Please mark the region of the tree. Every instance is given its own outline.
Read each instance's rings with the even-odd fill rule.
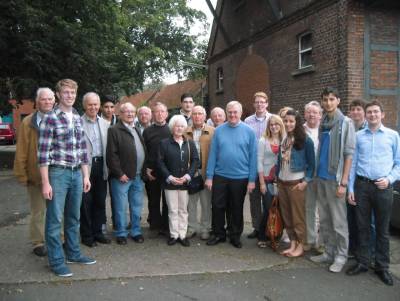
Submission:
[[[60,78],[72,78],[78,82],[80,94],[90,91],[95,91],[102,95],[110,94],[117,95],[129,95],[142,89],[146,78],[157,80],[166,72],[189,72],[180,66],[180,61],[189,59],[198,60],[195,50],[204,47],[204,41],[198,42],[197,37],[191,36],[189,29],[196,19],[205,22],[205,17],[201,12],[187,7],[185,0],[80,0],[12,0],[0,2],[0,61],[5,62],[0,70],[0,86],[7,84],[8,90],[5,94],[11,93],[15,98],[20,99],[32,93],[39,86],[53,87]]]

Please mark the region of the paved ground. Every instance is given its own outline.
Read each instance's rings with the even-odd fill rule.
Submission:
[[[9,170],[0,170],[0,300],[82,300],[86,299],[107,300],[199,300],[335,300],[400,300],[400,234],[392,235],[392,265],[391,269],[396,276],[394,287],[387,287],[380,282],[372,272],[358,277],[348,277],[344,273],[336,274],[329,273],[326,266],[314,264],[306,258],[290,260],[267,249],[257,249],[254,240],[242,238],[244,246],[239,250],[226,243],[213,247],[206,246],[204,242],[196,238],[192,239],[190,249],[178,245],[171,247],[167,246],[165,238],[150,234],[144,223],[145,244],[137,244],[129,240],[127,246],[120,246],[115,243],[90,249],[82,245],[83,253],[97,258],[98,264],[91,266],[71,266],[74,276],[67,280],[56,277],[50,272],[45,258],[38,258],[32,254],[28,240],[29,207],[25,189],[17,184]],[[248,201],[246,201],[245,218],[245,233],[250,232]],[[148,213],[144,210],[144,220]]]

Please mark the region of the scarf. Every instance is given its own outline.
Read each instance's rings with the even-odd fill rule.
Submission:
[[[329,118],[328,114],[325,113],[322,118],[322,121],[320,127],[321,131],[319,132],[321,133],[325,131],[330,131],[330,137],[329,154],[328,159],[329,157],[328,172],[332,174],[336,175],[337,169],[339,165],[341,144],[341,133],[342,123],[344,119],[343,113],[338,109],[337,109],[334,114],[333,118]]]

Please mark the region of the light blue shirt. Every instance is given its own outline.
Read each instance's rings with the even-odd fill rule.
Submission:
[[[395,131],[381,125],[376,132],[372,132],[368,127],[357,132],[356,137],[356,148],[353,157],[352,166],[349,179],[349,192],[354,192],[354,183],[357,175],[373,180],[381,178],[387,178],[391,184],[400,179],[400,141],[399,134]]]

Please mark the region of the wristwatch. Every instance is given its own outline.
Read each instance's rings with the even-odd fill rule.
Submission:
[[[348,185],[347,184],[343,184],[341,181],[340,186],[346,188],[347,188]]]

